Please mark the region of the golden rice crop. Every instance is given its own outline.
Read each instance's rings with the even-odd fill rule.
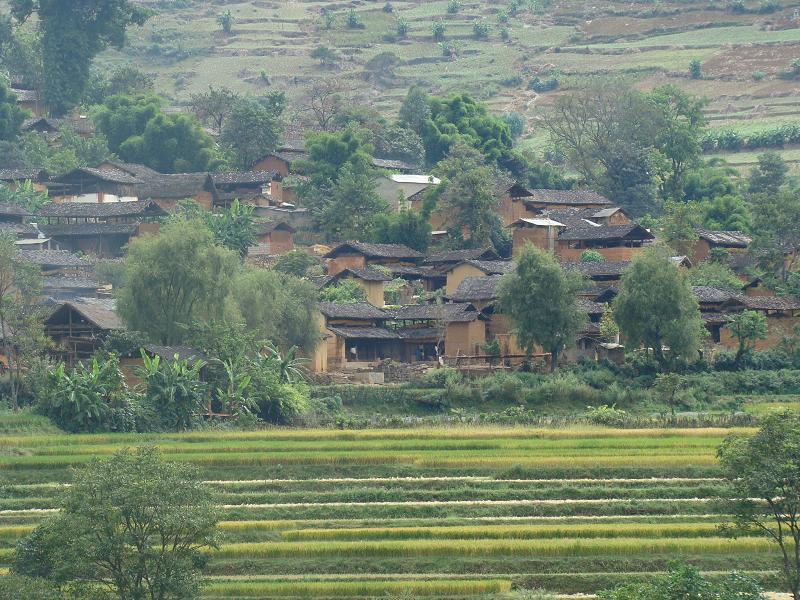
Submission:
[[[496,525],[474,526],[418,527],[344,528],[340,529],[297,529],[283,531],[281,535],[286,540],[368,540],[391,539],[501,539],[588,538],[639,537],[646,538],[697,537],[717,533],[720,527],[715,523],[695,523],[660,524],[640,523],[557,525]]]
[[[310,597],[318,596],[331,597],[385,595],[389,593],[404,593],[416,595],[434,595],[442,597],[502,593],[510,591],[512,583],[507,580],[489,579],[487,580],[440,580],[418,581],[316,581],[268,582],[231,582],[207,584],[203,589],[203,596],[222,597],[258,597],[287,596]]]
[[[698,538],[673,538],[655,539],[633,538],[607,538],[587,539],[571,538],[536,540],[479,539],[471,540],[427,540],[337,541],[282,542],[227,544],[214,551],[218,556],[230,558],[279,558],[336,556],[379,557],[448,556],[487,556],[504,555],[552,557],[559,556],[580,556],[652,554],[716,554],[727,555],[774,551],[774,545],[766,538],[746,538],[734,539],[715,537]]]
[[[34,525],[19,525],[15,526],[0,526],[0,539],[14,539],[22,537],[31,532],[36,526]]]

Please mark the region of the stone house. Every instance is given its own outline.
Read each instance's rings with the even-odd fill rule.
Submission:
[[[408,267],[415,266],[424,258],[423,254],[402,244],[377,244],[354,241],[341,243],[323,256],[328,262],[328,275],[333,276],[347,268],[364,268],[368,266],[382,265],[390,268],[395,267]]]

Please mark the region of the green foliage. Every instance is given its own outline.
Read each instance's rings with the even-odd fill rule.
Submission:
[[[275,264],[274,269],[278,272],[300,278],[305,277],[311,267],[318,264],[317,259],[307,252],[299,249],[294,249],[279,256]]]
[[[324,46],[317,46],[310,54],[311,58],[319,61],[322,66],[330,67],[339,62],[339,55],[333,50]]]
[[[20,136],[7,156],[0,157],[0,164],[9,167],[22,167],[34,169],[43,169],[51,173],[64,173],[78,167],[96,166],[112,155],[108,147],[105,136],[98,134],[87,138],[81,137],[69,124],[61,127],[56,144],[52,142],[45,133],[28,132]]]
[[[73,5],[64,3],[59,0],[11,0],[12,15],[19,21],[23,21],[36,11],[41,32],[44,96],[45,103],[55,115],[63,115],[81,99],[90,76],[90,66],[95,56],[109,46],[121,48],[125,41],[125,30],[130,25],[142,25],[152,13],[148,9],[127,0],[85,0],[78,11]]]
[[[320,291],[319,296],[320,301],[340,303],[344,304],[362,302],[366,301],[366,293],[363,287],[351,279],[346,279],[333,285],[327,286]]]
[[[135,450],[122,450],[106,460],[95,460],[75,473],[73,482],[64,495],[60,513],[48,519],[18,544],[13,570],[21,574],[42,575],[57,583],[94,583],[111,590],[120,598],[186,599],[198,597],[201,580],[200,570],[207,561],[203,550],[216,546],[217,511],[213,504],[210,489],[201,482],[196,469],[180,463],[163,460],[154,448],[141,447]]]
[[[351,9],[347,12],[345,21],[348,28],[355,29],[364,28],[364,25],[360,15],[355,9]]]
[[[397,212],[382,214],[377,217],[373,229],[374,241],[379,243],[404,244],[411,248],[425,253],[430,243],[431,235],[431,227],[428,218],[422,213],[406,209]]]
[[[152,339],[168,345],[181,342],[187,335],[185,328],[195,321],[202,321],[221,316],[225,299],[231,288],[231,283],[239,268],[239,261],[236,253],[215,244],[212,232],[200,222],[181,219],[177,219],[162,226],[159,236],[139,238],[130,243],[125,261],[125,283],[118,295],[118,311],[130,328],[147,333]]]
[[[4,184],[0,184],[0,203],[8,204],[24,208],[28,214],[34,214],[45,204],[49,201],[47,191],[41,192],[36,190],[32,181],[28,180],[17,183],[14,190]]]
[[[602,600],[671,600],[766,600],[757,580],[734,572],[718,581],[705,578],[696,568],[682,565],[672,565],[667,575],[658,577],[651,583],[625,585],[616,589],[602,592],[597,597]]]
[[[488,39],[491,29],[490,25],[485,22],[480,21],[473,24],[473,36],[477,39]]]
[[[699,239],[695,229],[697,219],[696,208],[693,204],[668,201],[665,206],[665,211],[660,223],[660,231],[662,239],[676,255],[692,255],[695,242]]]
[[[237,101],[232,107],[230,113],[225,119],[220,138],[221,143],[231,149],[235,158],[235,166],[240,169],[248,171],[257,160],[262,158],[269,152],[275,149],[282,133],[282,125],[280,118],[285,106],[285,97],[277,102],[262,102],[258,100],[244,99]]]
[[[507,124],[501,119],[490,114],[486,106],[465,94],[455,94],[447,98],[429,97],[430,118],[425,121],[421,135],[425,145],[427,161],[432,164],[441,160],[456,143],[464,142],[479,150],[489,162],[498,162],[507,158],[512,146],[512,138]]]
[[[793,271],[800,252],[800,192],[781,189],[775,194],[756,194],[751,197],[752,231],[755,235],[749,250],[763,269],[770,275],[777,273],[778,280],[784,284],[789,280],[789,274]]]
[[[772,540],[780,549],[784,560],[782,566],[787,586],[795,598],[800,592],[800,559],[795,550],[796,540],[800,539],[800,526],[796,517],[796,508],[800,500],[800,462],[797,451],[800,446],[800,415],[796,413],[782,412],[766,416],[758,432],[752,436],[730,435],[718,449],[718,456],[727,485],[722,495],[726,502],[725,511],[734,516],[735,532],[756,532]]]
[[[591,423],[607,427],[619,427],[624,424],[628,416],[626,411],[616,408],[616,405],[601,405],[599,406],[588,406],[583,416]]]
[[[610,304],[606,304],[603,309],[603,313],[599,325],[601,335],[604,341],[609,342],[618,342],[620,330],[614,318],[613,309]]]
[[[226,10],[218,17],[218,21],[223,30],[225,34],[230,34],[232,31],[233,25],[235,22],[235,18],[230,10]]]
[[[766,316],[760,312],[747,310],[740,313],[729,316],[726,326],[731,332],[734,338],[738,339],[738,347],[735,359],[737,365],[745,355],[753,351],[757,341],[766,339],[768,334],[768,325]]]
[[[434,22],[431,27],[432,37],[437,41],[443,41],[445,36],[446,27],[443,21],[439,20]]]
[[[141,354],[143,366],[136,369],[136,374],[140,381],[144,399],[159,418],[161,426],[168,430],[180,431],[192,428],[201,412],[205,409],[208,402],[207,389],[201,378],[201,372],[206,363],[199,360],[192,363],[188,360],[182,360],[178,355],[166,360],[157,355],[151,358],[142,349]]]
[[[545,351],[551,353],[551,367],[557,369],[559,353],[574,344],[576,335],[586,321],[586,315],[577,304],[576,296],[583,284],[581,277],[570,273],[565,273],[552,255],[527,244],[518,256],[514,270],[502,279],[498,293],[500,307],[503,313],[508,315],[519,344],[532,354],[535,344],[543,347]],[[539,299],[536,303],[529,302],[531,297]]]
[[[29,113],[18,106],[16,96],[12,93],[6,82],[0,78],[0,140],[13,140],[19,133],[21,125]]]
[[[662,369],[677,360],[693,361],[697,358],[702,334],[704,330],[697,301],[686,278],[676,265],[659,249],[650,249],[635,257],[623,275],[619,293],[614,303],[615,318],[625,339],[625,345],[632,349],[643,346],[648,352],[652,351]]]
[[[374,143],[376,153],[379,157],[405,161],[413,165],[422,166],[425,161],[425,151],[421,137],[413,131],[400,124],[387,124],[374,134]]]
[[[509,128],[512,138],[519,138],[525,131],[525,123],[524,118],[519,112],[512,112],[503,114],[503,119]]]
[[[594,250],[586,250],[580,254],[580,262],[605,262],[605,257],[601,254]]]
[[[447,14],[455,14],[461,11],[462,5],[461,0],[449,0],[447,7]]]
[[[225,209],[220,213],[210,213],[196,205],[192,206],[190,213],[192,217],[203,221],[208,228],[212,232],[217,243],[237,253],[242,260],[247,256],[249,248],[256,244],[256,227],[253,216],[254,206],[241,204],[238,200],[234,200],[229,209]]]
[[[373,181],[368,175],[356,173],[350,165],[345,165],[339,172],[338,177],[331,190],[331,197],[324,199],[323,203],[311,207],[317,225],[328,241],[355,239],[372,230],[376,221],[388,208],[387,204],[376,192]]]
[[[758,155],[758,165],[752,168],[750,174],[748,182],[748,191],[755,194],[762,193],[775,194],[778,190],[785,182],[789,167],[778,152],[770,151]]]
[[[35,577],[28,577],[17,575],[9,574],[0,578],[0,600],[63,600],[64,597],[59,589],[53,584],[43,579]]]
[[[96,126],[107,138],[110,149],[126,161],[144,164],[162,173],[191,172],[214,170],[223,164],[212,138],[202,130],[194,116],[183,114],[166,114],[161,111],[161,100],[152,96],[113,96],[97,109],[93,116]]]
[[[408,21],[402,18],[397,19],[396,32],[399,38],[403,38],[407,37],[410,27]]]
[[[45,381],[36,392],[36,410],[54,421],[60,428],[72,432],[108,431],[118,428],[125,430],[132,430],[134,425],[126,421],[125,414],[129,411],[130,395],[119,367],[119,362],[115,354],[110,354],[105,360],[99,361],[94,357],[89,364],[79,363],[69,373],[63,363],[51,369],[48,373]]]
[[[728,290],[736,293],[740,293],[742,289],[743,283],[731,270],[726,263],[710,261],[703,261],[691,268],[687,273],[687,278],[691,285],[696,286],[709,286]]]
[[[191,97],[191,107],[193,112],[202,123],[209,125],[217,132],[221,132],[226,119],[230,114],[236,104],[241,100],[241,96],[236,92],[226,87],[216,88],[209,86],[208,90],[204,92],[193,94]]]
[[[421,136],[424,127],[431,115],[431,108],[430,108],[427,95],[421,87],[417,86],[412,86],[408,91],[399,110],[399,122]]]
[[[702,212],[702,225],[706,228],[713,230],[748,232],[752,229],[749,207],[746,202],[739,195],[723,195],[715,197],[709,201],[701,203],[699,207]]]
[[[700,79],[702,75],[701,70],[701,63],[699,59],[692,59],[689,64],[689,74],[692,79]]]
[[[315,304],[317,294],[313,284],[276,271],[252,268],[247,268],[233,281],[233,290],[228,301],[228,310],[232,312],[236,322],[241,322],[261,340],[269,340],[287,353],[294,346],[300,347],[310,355],[320,338],[317,322]]]

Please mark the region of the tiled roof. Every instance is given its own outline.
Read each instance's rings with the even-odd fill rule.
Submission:
[[[587,240],[607,240],[624,239],[647,240],[655,239],[652,234],[637,224],[632,223],[627,225],[607,226],[593,227],[593,226],[569,228],[560,233],[558,240],[572,241]]]
[[[481,248],[475,249],[452,250],[435,253],[427,257],[424,262],[428,264],[457,263],[467,260],[495,260],[500,259],[498,255],[492,248]]]
[[[367,302],[347,303],[318,302],[317,307],[320,312],[328,318],[341,319],[369,320],[388,319],[387,313]]]
[[[472,308],[468,303],[450,303],[444,304],[406,305],[396,309],[385,309],[385,312],[389,314],[393,320],[426,321],[461,322],[468,322],[473,321],[478,318],[479,313]]]
[[[161,174],[156,177],[149,177],[135,187],[139,198],[168,199],[177,199],[175,200],[194,198],[199,192],[204,190],[206,183],[209,179],[209,174],[204,172],[197,173]]]
[[[115,300],[109,300],[84,298],[81,298],[70,301],[61,303],[56,308],[53,313],[54,314],[64,307],[69,307],[76,311],[85,319],[89,321],[102,330],[125,330],[125,325],[117,314],[115,308]]]
[[[743,296],[739,299],[746,308],[756,310],[800,310],[800,298],[793,296]]]
[[[582,298],[578,298],[578,303],[579,307],[591,315],[594,314],[602,314],[606,305],[603,303],[591,301]]]
[[[36,102],[38,99],[38,93],[34,90],[18,89],[14,88],[10,90],[16,97],[18,102]]]
[[[630,264],[630,261],[600,261],[596,262],[581,262],[563,263],[562,266],[565,270],[575,270],[586,276],[591,278],[598,277],[620,277]]]
[[[510,261],[498,260],[468,260],[464,262],[479,269],[488,275],[504,274],[512,271],[514,267],[514,263]]]
[[[384,169],[393,170],[414,170],[414,166],[407,163],[403,161],[397,160],[377,158],[373,158],[372,162],[375,167]]]
[[[263,222],[258,222],[254,223],[254,229],[256,234],[263,234],[270,233],[278,229],[286,230],[291,232],[295,232],[294,227],[287,223],[282,221],[267,221]]]
[[[743,233],[735,231],[715,231],[698,228],[695,230],[699,238],[707,241],[712,244],[725,247],[742,248],[746,248],[752,240],[751,237]]]
[[[6,203],[0,203],[0,215],[11,216],[16,216],[21,217],[27,214],[25,209],[17,205]]]
[[[215,185],[250,184],[268,184],[273,180],[275,173],[271,171],[248,171],[245,172],[211,173],[212,180]]]
[[[17,254],[20,258],[28,262],[41,266],[64,267],[85,267],[89,264],[86,260],[66,250],[50,250],[44,249],[40,250],[18,249]]]
[[[409,340],[419,340],[435,338],[439,338],[442,333],[442,329],[433,327],[426,327],[422,328],[407,328],[397,329],[396,331],[402,339]]]
[[[87,218],[121,217],[138,216],[148,213],[165,215],[167,213],[151,200],[143,200],[141,201],[97,203],[73,202],[64,202],[60,203],[50,202],[37,211],[37,216],[44,217]]]
[[[32,226],[24,223],[3,221],[0,221],[0,232],[5,233],[12,233],[17,235],[30,236],[36,237],[39,232]]]
[[[441,276],[441,274],[436,271],[431,267],[426,267],[395,265],[389,267],[393,276],[400,277],[406,276],[407,277],[412,277],[427,278]]]
[[[122,162],[118,161],[106,160],[103,165],[107,164],[117,171],[122,171],[139,179],[144,180],[147,178],[164,176],[161,173],[143,164]]]
[[[400,334],[394,331],[378,327],[357,327],[331,326],[327,328],[338,336],[347,339],[370,339],[397,340],[401,339]]]
[[[46,172],[41,169],[0,169],[0,181],[23,181],[28,180],[39,181],[46,178]]]
[[[98,282],[88,277],[57,276],[47,276],[42,279],[42,286],[44,290],[55,289],[76,289],[97,290],[100,286]]]
[[[326,254],[324,258],[333,258],[343,250],[350,249],[367,257],[372,258],[383,258],[414,259],[423,258],[424,255],[419,252],[401,244],[387,244],[365,243],[357,241],[349,241],[341,244]]]
[[[141,183],[140,180],[125,172],[112,169],[108,169],[102,170],[94,168],[84,168],[75,169],[62,175],[51,178],[50,182],[58,184],[67,181],[70,175],[81,173],[108,182],[122,184],[134,184]]]
[[[466,302],[494,300],[497,296],[497,287],[503,275],[492,275],[484,277],[468,277],[463,280],[450,298],[455,302]]]
[[[710,286],[693,286],[692,291],[700,303],[711,304],[719,304],[734,300],[739,299],[740,295],[727,290]]]
[[[334,278],[341,278],[349,274],[358,279],[371,282],[382,282],[391,281],[392,278],[379,270],[367,267],[368,268],[348,268],[338,273]]]
[[[538,189],[529,190],[532,195],[525,200],[536,203],[540,203],[570,205],[578,206],[588,204],[610,205],[612,203],[603,196],[593,191],[587,190],[560,190]]]
[[[39,225],[39,229],[47,236],[59,237],[78,236],[109,235],[134,235],[138,227],[139,223],[71,223],[69,224],[47,225]]]

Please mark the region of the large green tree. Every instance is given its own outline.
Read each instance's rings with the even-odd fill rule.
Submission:
[[[245,170],[250,169],[254,163],[276,147],[280,139],[282,131],[282,124],[280,118],[284,108],[285,102],[262,102],[256,99],[242,99],[235,102],[225,120],[221,131],[220,142],[231,150],[235,158],[236,167]]]
[[[177,462],[163,460],[154,448],[141,447],[135,450],[123,450],[104,460],[96,459],[75,473],[74,478],[64,495],[60,512],[46,520],[18,544],[12,570],[23,575],[43,577],[60,584],[83,583],[96,586],[97,591],[106,590],[121,600],[186,600],[199,597],[202,567],[208,560],[204,550],[217,545],[216,525],[218,517],[209,486],[204,485],[196,468]]]
[[[36,11],[41,34],[44,91],[44,100],[54,115],[63,115],[81,99],[90,76],[91,63],[96,55],[110,45],[119,48],[124,45],[126,28],[130,25],[142,25],[151,14],[149,10],[130,0],[73,0],[66,2],[59,0],[11,0],[12,15],[19,21],[23,21]]]
[[[773,194],[756,194],[751,197],[752,228],[755,240],[749,249],[769,276],[776,275],[780,283],[784,284],[795,269],[800,251],[800,190],[789,190],[784,188]]]
[[[247,268],[234,281],[228,304],[229,315],[233,320],[244,322],[249,331],[256,332],[259,339],[269,340],[284,351],[288,351],[294,346],[301,347],[307,354],[312,352],[320,338],[320,334],[315,316],[316,310],[317,291],[310,282],[301,280],[293,276],[270,270]]]
[[[722,472],[727,484],[721,493],[725,503],[725,513],[734,516],[734,527],[729,531],[734,534],[759,534],[774,542],[781,551],[782,568],[788,590],[795,600],[800,600],[800,487],[800,414],[792,412],[774,413],[765,418],[758,432],[751,436],[730,435],[718,450]]]
[[[178,344],[189,336],[188,327],[195,321],[222,318],[224,303],[240,265],[238,256],[232,251],[217,244],[212,233],[202,221],[177,219],[162,226],[160,234],[136,239],[130,244],[125,260],[124,284],[119,293],[118,310],[130,329],[147,333],[151,338],[165,344]]]
[[[17,105],[17,97],[12,93],[4,80],[0,79],[0,140],[13,140],[19,134],[21,125],[25,119],[30,113]]]
[[[425,214],[408,209],[404,209],[398,212],[381,214],[376,220],[373,230],[374,240],[379,243],[402,244],[421,252],[426,252],[431,240],[431,226]]]
[[[520,345],[531,353],[537,344],[551,355],[551,369],[556,370],[561,352],[574,345],[576,336],[586,321],[587,315],[578,304],[577,294],[583,285],[582,277],[573,272],[564,272],[553,255],[528,244],[518,256],[514,269],[502,278],[498,293],[500,310],[509,318]]]
[[[643,346],[648,352],[652,351],[661,368],[665,369],[675,360],[691,361],[697,357],[703,332],[703,327],[698,304],[685,275],[670,259],[667,253],[659,248],[650,249],[635,257],[622,277],[619,294],[614,303],[614,314],[627,347],[631,350]]]
[[[126,161],[144,164],[162,173],[194,172],[218,169],[224,162],[220,156],[213,139],[203,131],[195,117],[187,114],[166,114],[161,111],[161,101],[153,96],[118,96],[111,96],[106,102],[95,110],[93,117],[99,131],[105,135],[110,149]]]
[[[429,97],[428,102],[431,116],[423,123],[421,134],[425,147],[427,161],[431,164],[438,162],[450,152],[452,146],[458,142],[464,142],[478,149],[489,162],[501,162],[507,159],[512,147],[512,139],[508,126],[501,118],[491,115],[485,105],[466,94],[455,94],[447,98]]]

